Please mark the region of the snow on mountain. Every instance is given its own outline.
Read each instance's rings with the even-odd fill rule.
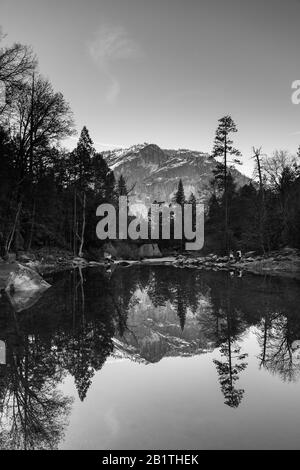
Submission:
[[[122,174],[126,179],[128,187],[134,186],[134,191],[133,200],[150,204],[149,203],[156,201],[171,201],[173,195],[177,188],[180,177],[182,179],[187,198],[193,192],[199,201],[204,202],[206,201],[211,191],[210,182],[213,176],[212,171],[215,165],[215,161],[209,158],[209,154],[201,152],[184,149],[175,150],[167,149],[161,149],[158,145],[145,143],[143,144],[135,145],[127,149],[120,149],[104,152],[104,157],[117,178]],[[238,170],[234,169],[233,174],[239,187],[240,186],[249,182],[249,178],[241,174]]]
[[[117,359],[130,359],[131,361],[143,363],[152,363],[159,362],[163,357],[190,356],[202,354],[209,352],[213,350],[213,345],[206,339],[199,322],[199,318],[206,310],[211,308],[210,301],[204,297],[200,303],[198,312],[194,315],[189,309],[187,312],[184,330],[182,331],[176,309],[169,301],[164,305],[154,306],[146,290],[143,291],[136,291],[132,299],[132,304],[127,321],[127,327],[125,333],[121,336],[114,337],[114,351],[112,356]]]

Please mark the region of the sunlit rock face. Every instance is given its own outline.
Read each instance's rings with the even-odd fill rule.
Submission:
[[[182,180],[187,198],[192,193],[200,196],[201,202],[205,202],[211,193],[210,181],[213,176],[212,170],[215,166],[215,161],[206,153],[184,149],[174,150],[163,150],[155,144],[146,144],[136,145],[126,149],[104,152],[105,159],[117,178],[122,174],[125,178],[129,188],[134,187],[132,200],[148,203],[155,201],[160,202],[165,201],[170,202],[177,188],[180,177]],[[242,186],[251,180],[236,170],[232,172],[238,186]]]
[[[128,327],[122,337],[118,336],[115,343],[115,352],[117,356],[129,357],[133,360],[140,362],[154,363],[160,361],[163,357],[180,356],[190,356],[196,354],[204,353],[212,349],[212,344],[206,339],[202,333],[199,318],[206,310],[211,308],[209,300],[204,298],[199,303],[199,308],[197,312],[193,313],[188,309],[185,315],[184,322],[184,328],[180,321],[178,314],[177,307],[168,301],[165,305],[155,306],[153,303],[146,290],[140,290],[138,289],[133,296],[131,301],[132,305],[129,312],[127,323]]]

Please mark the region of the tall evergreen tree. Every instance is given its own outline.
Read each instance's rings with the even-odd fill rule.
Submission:
[[[174,202],[182,206],[185,202],[185,196],[183,184],[181,179],[180,179],[178,184],[178,188],[174,196]]]
[[[73,219],[73,250],[74,254],[77,254],[77,246],[79,241],[78,252],[79,257],[83,256],[83,248],[85,236],[86,223],[87,193],[90,188],[92,181],[93,168],[92,166],[95,150],[93,146],[93,142],[89,134],[88,129],[84,126],[81,132],[77,146],[73,152],[72,156],[73,164],[73,170],[72,168],[74,179],[74,196]],[[79,221],[81,218],[81,227],[79,227]]]
[[[183,205],[184,205],[186,201],[183,184],[181,178],[179,181],[177,190],[173,198],[173,202],[177,204],[182,207],[182,222],[181,229],[182,233],[180,247],[181,247],[181,251],[183,251],[184,233],[184,218]],[[174,231],[175,217],[173,216],[171,220],[171,226],[173,231]]]
[[[228,230],[229,213],[228,196],[228,165],[232,163],[240,163],[239,157],[241,156],[240,151],[233,147],[233,142],[230,137],[231,134],[237,132],[236,126],[231,116],[227,115],[219,119],[219,124],[216,132],[212,156],[217,159],[221,157],[221,161],[217,163],[216,168],[214,172],[215,178],[219,183],[219,187],[224,190],[225,210],[225,248],[227,253],[229,253],[230,249]],[[233,156],[233,160],[229,159]]]
[[[192,193],[191,193],[188,200],[188,204],[192,204],[194,206],[196,203],[196,198],[194,194]]]
[[[125,179],[122,174],[121,174],[118,180],[117,185],[117,195],[120,196],[128,196],[129,191],[128,190],[127,188]]]
[[[195,195],[192,193],[191,193],[188,200],[188,204],[191,204],[192,206],[192,225],[193,231],[195,231],[196,225],[196,205],[197,203]]]
[[[82,129],[77,145],[73,153],[73,169],[75,184],[78,189],[82,191],[86,190],[90,182],[92,175],[92,160],[95,154],[95,150],[93,146],[93,142],[89,134],[88,130],[85,125]]]
[[[114,202],[115,198],[115,179],[113,171],[109,169],[108,165],[101,154],[97,153],[93,157],[92,171],[92,180],[95,196],[99,205],[102,201],[109,202]]]

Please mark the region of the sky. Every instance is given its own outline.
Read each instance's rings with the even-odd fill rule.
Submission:
[[[270,154],[276,149],[286,149],[295,154],[300,142],[300,106],[292,103],[292,83],[300,78],[300,0],[57,0],[0,0],[0,24],[6,36],[5,45],[16,41],[32,46],[38,57],[40,72],[51,80],[55,90],[62,92],[73,110],[77,131],[86,125],[98,150],[127,146],[145,142],[154,143],[163,148],[183,148],[211,152],[218,119],[227,113],[232,116],[238,128],[233,140],[243,155],[243,172],[252,175],[251,146],[262,147],[264,153]],[[76,146],[74,140],[65,143],[69,146]]]

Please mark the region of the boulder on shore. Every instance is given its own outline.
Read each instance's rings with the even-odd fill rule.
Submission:
[[[111,256],[116,258],[118,254],[117,251],[116,247],[110,242],[106,243],[105,243],[103,248],[104,252],[105,253],[111,255]]]
[[[73,266],[76,267],[86,267],[88,265],[88,261],[81,257],[74,257],[72,261]]]
[[[17,266],[15,270],[11,272],[7,280],[6,286],[5,290],[12,293],[17,292],[43,291],[49,288],[50,286],[37,272],[30,268],[17,263]]]
[[[35,271],[27,266],[17,264],[14,270],[10,272],[9,276],[7,280],[5,289],[9,299],[15,311],[18,312],[29,308],[36,303],[45,291],[51,286]]]
[[[6,292],[8,298],[15,312],[20,312],[29,309],[35,304],[36,304],[43,295],[45,290],[40,289],[42,290],[22,291],[18,291],[12,294],[10,292]]]
[[[162,254],[157,244],[144,244],[140,246],[139,251],[139,256],[142,258],[158,258],[162,257]]]

